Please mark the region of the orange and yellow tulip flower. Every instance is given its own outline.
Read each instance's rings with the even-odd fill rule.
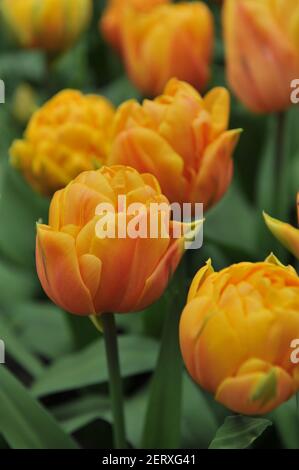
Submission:
[[[163,95],[152,101],[146,99],[142,105],[132,100],[127,102],[120,106],[115,115],[112,135],[113,142],[107,164],[123,164],[132,166],[141,172],[149,172],[157,177],[164,193],[171,202],[199,202],[204,203],[204,208],[208,210],[212,206],[223,196],[231,181],[233,170],[232,154],[239,137],[240,130],[228,130],[228,125],[230,109],[230,100],[228,91],[224,88],[214,88],[203,99],[192,86],[173,78],[167,85]]]
[[[210,261],[196,274],[190,289],[187,303],[182,315],[180,327],[180,343],[185,364],[192,378],[202,387],[215,395],[216,400],[235,412],[251,415],[267,413],[291,397],[299,388],[299,365],[291,361],[291,344],[294,338],[299,338],[299,277],[292,267],[285,267],[272,255],[265,262],[253,263],[245,262],[231,266],[218,272],[214,272]]]
[[[153,8],[159,5],[170,3],[170,0],[109,0],[106,8],[100,20],[100,29],[106,41],[113,46],[116,50],[121,51],[122,47],[122,26],[126,9],[133,9],[137,12],[144,13],[148,13]]]
[[[127,219],[126,205],[118,206],[118,196],[125,196],[128,204],[142,203],[146,209],[142,216],[148,218],[151,203],[164,204],[168,205],[168,201],[162,194],[157,180],[151,174],[140,174],[134,169],[122,166],[115,166],[82,173],[65,188],[55,193],[51,203],[49,215],[49,225],[37,224],[36,259],[38,276],[45,291],[52,301],[70,313],[81,315],[91,315],[112,312],[124,313],[144,309],[160,297],[167,285],[170,277],[176,268],[183,254],[185,237],[173,237],[173,229],[176,222],[170,222],[170,230],[167,237],[160,230],[157,237],[107,237],[97,230],[97,226],[107,214],[97,212],[99,203],[110,204],[117,215],[113,226],[125,233],[132,219]]]
[[[223,16],[224,35],[226,48],[227,70],[228,81],[239,99],[253,112],[269,113],[283,110],[291,106],[291,82],[299,76],[299,4],[297,0],[226,0],[224,5]]]
[[[122,52],[128,75],[137,88],[146,96],[156,96],[161,93],[167,82],[173,77],[183,80],[191,84],[201,91],[206,85],[210,75],[210,64],[212,56],[214,37],[213,17],[206,4],[199,2],[158,6],[147,13],[142,14],[131,9],[126,10],[124,17],[122,31]]]
[[[56,53],[64,50],[68,48],[72,45],[89,23],[91,17],[92,7],[92,0],[5,0],[1,0],[0,10],[7,25],[21,46],[27,48],[39,48],[51,53]]]
[[[63,187],[83,171],[98,168],[105,160],[109,145],[109,135],[111,122],[114,114],[114,109],[111,103],[103,97],[95,95],[84,95],[74,90],[65,90],[59,93],[34,113],[27,127],[23,140],[15,140],[10,148],[11,163],[22,172],[25,178],[34,189],[44,195],[51,196],[57,190]]]

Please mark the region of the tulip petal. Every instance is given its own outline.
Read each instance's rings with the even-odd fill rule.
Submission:
[[[61,215],[61,226],[72,224],[72,225],[83,226],[91,220],[96,214],[96,209],[99,204],[107,202],[106,197],[101,195],[101,193],[90,187],[74,181],[62,192],[62,200],[59,206],[62,206]]]
[[[206,210],[217,202],[223,195],[227,189],[232,179],[233,170],[232,153],[238,141],[241,130],[230,130],[222,134],[212,143],[208,146],[203,157],[201,166],[197,178],[190,188],[190,196],[189,200],[196,202],[203,202]],[[213,189],[212,194],[210,189],[213,184]]]
[[[83,254],[79,259],[79,266],[82,279],[84,283],[88,289],[93,299],[95,295],[99,288],[101,278],[102,264],[101,260],[94,256],[89,254]]]
[[[168,249],[160,261],[157,267],[151,276],[147,279],[143,290],[139,298],[138,303],[138,310],[142,310],[148,305],[152,303],[159,298],[160,298],[165,289],[169,282],[169,281],[177,267],[183,255],[184,251],[182,240],[176,240],[171,243]]]
[[[180,202],[183,198],[183,194],[185,183],[183,176],[184,163],[182,159],[171,147],[166,141],[155,132],[149,129],[139,128],[133,128],[121,133],[116,139],[112,148],[110,157],[108,160],[108,165],[117,164],[129,165],[141,172],[151,173],[159,180],[163,193],[171,200]]]
[[[191,284],[188,295],[187,302],[187,303],[191,301],[194,297],[196,297],[201,284],[205,281],[206,278],[214,272],[214,271],[211,260],[210,258],[206,263],[206,265],[199,270],[195,276]]]
[[[220,402],[237,413],[241,413],[249,415],[258,414],[264,414],[269,412],[288,399],[294,392],[294,387],[292,379],[285,371],[278,367],[274,367],[266,373],[260,372],[250,373],[243,375],[228,378],[223,381],[219,387],[216,394],[216,400]],[[274,387],[274,394],[271,398],[272,391],[266,401],[261,395],[260,399],[255,399],[255,391],[264,384],[268,377],[270,377],[269,373],[273,375],[275,382],[273,382]]]
[[[204,100],[204,104],[211,117],[211,124],[210,141],[211,141],[218,136],[228,128],[230,108],[230,97],[229,93],[227,89],[223,87],[215,87],[205,95]]]
[[[272,233],[288,250],[292,252],[297,259],[299,259],[299,230],[286,223],[280,221],[264,213],[264,218],[266,223],[268,227]]]
[[[197,359],[194,353],[197,342],[211,316],[218,313],[212,300],[205,296],[199,296],[189,301],[183,311],[180,322],[180,345],[183,358],[189,373],[195,381],[198,381],[196,367]]]
[[[82,279],[79,268],[75,246],[75,242],[73,237],[65,233],[53,231],[49,227],[42,225],[38,225],[37,230],[37,238],[36,261],[38,274],[42,285],[48,296],[58,305],[69,312],[80,315],[84,315],[95,314],[91,296]]]

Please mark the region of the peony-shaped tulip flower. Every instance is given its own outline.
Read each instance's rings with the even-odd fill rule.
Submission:
[[[127,9],[124,17],[122,31],[122,51],[127,72],[130,78],[137,88],[146,96],[156,96],[161,93],[167,82],[173,77],[186,81],[199,90],[204,88],[209,78],[214,39],[213,17],[207,5],[201,2],[164,5],[155,8],[145,14],[138,13],[132,9]]]
[[[42,49],[52,54],[62,51],[70,47],[77,39],[90,21],[92,9],[92,0],[1,0],[0,5],[0,10],[6,24],[21,46],[27,48],[37,48]]]
[[[274,1],[270,0],[226,0],[224,6],[223,21],[226,52],[228,81],[238,97],[251,111],[269,113],[283,110],[291,105],[291,82],[299,76],[299,2],[295,0]]]
[[[81,315],[90,315],[112,312],[123,313],[142,310],[159,298],[166,287],[184,252],[186,232],[177,230],[182,224],[170,221],[168,211],[169,203],[162,194],[157,180],[151,174],[139,174],[134,168],[115,166],[82,173],[65,188],[55,193],[51,203],[49,215],[49,225],[37,225],[36,254],[37,272],[43,288],[52,301],[70,313]],[[158,226],[147,224],[145,232],[139,233],[139,229],[152,218],[158,221]],[[152,216],[154,204],[158,205],[157,219]],[[137,209],[136,204],[141,205],[143,210]]]
[[[114,115],[114,109],[111,103],[103,97],[95,95],[84,95],[77,91],[71,90],[65,90],[59,93],[33,114],[29,123],[23,139],[14,141],[10,150],[11,163],[22,172],[25,178],[35,190],[46,196],[51,196],[57,190],[63,187],[79,174],[84,171],[98,168],[105,160],[109,144],[110,125]]]
[[[228,130],[228,124],[230,108],[230,101],[228,91],[223,88],[215,88],[202,98],[195,89],[187,83],[173,79],[167,84],[163,95],[152,101],[146,100],[141,105],[135,101],[129,101],[120,106],[116,113],[113,128],[113,142],[110,154],[107,161],[111,164],[125,164],[133,167],[142,172],[149,172],[156,176],[161,186],[163,192],[171,202],[177,202],[204,203],[205,210],[212,206],[223,196],[231,181],[233,170],[232,154],[239,137],[240,130]]]
[[[191,376],[202,387],[215,395],[216,400],[235,412],[251,415],[267,413],[291,397],[299,388],[299,365],[292,361],[292,341],[299,337],[299,277],[293,268],[283,266],[272,254],[265,262],[253,263],[245,262],[233,265],[219,272],[214,272],[210,261],[196,274],[190,289],[187,304],[182,315],[180,327],[180,343],[185,364]]]
[[[111,44],[116,50],[121,51],[122,47],[122,28],[125,11],[127,8],[131,8],[140,13],[148,13],[153,8],[159,5],[170,3],[170,0],[109,0],[106,8],[100,20],[100,30],[107,42]]]
[[[296,228],[286,223],[280,221],[266,214],[264,214],[265,221],[268,227],[272,233],[292,254],[299,260],[299,228]],[[297,197],[298,222],[299,225],[299,194],[298,192]]]

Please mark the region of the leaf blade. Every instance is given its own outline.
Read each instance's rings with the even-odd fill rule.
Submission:
[[[241,449],[248,448],[268,427],[272,425],[271,421],[260,418],[252,418],[239,415],[240,416],[230,416],[226,418],[224,423],[218,430],[215,437],[210,444],[209,449]]]
[[[0,424],[0,430],[6,440],[13,449],[76,449],[78,447],[74,440],[64,432],[60,426],[54,419],[29,393],[22,384],[19,383],[8,370],[5,366],[0,367],[0,380],[1,384],[0,391],[0,413],[1,417]]]

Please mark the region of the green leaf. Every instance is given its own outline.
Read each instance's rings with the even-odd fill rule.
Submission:
[[[43,53],[36,51],[14,51],[10,52],[2,53],[0,59],[0,76],[8,85],[10,92],[16,86],[17,82],[28,80],[40,81],[43,77],[45,72],[45,59]]]
[[[33,273],[21,268],[14,266],[8,262],[0,261],[0,284],[2,287],[0,290],[0,304],[11,305],[24,299],[28,299],[34,295],[38,289],[36,288],[38,287],[36,277]],[[1,207],[1,201],[0,204]]]
[[[106,418],[110,405],[110,400],[108,397],[104,397],[97,395],[86,395],[70,402],[66,402],[58,406],[54,410],[54,415],[61,424],[66,432],[72,433],[84,427],[97,419],[102,418],[100,419]]]
[[[7,258],[24,267],[34,269],[36,221],[40,218],[47,220],[48,201],[40,197],[32,191],[15,169],[11,168],[8,163],[2,164],[3,174],[2,174],[0,190],[1,191],[0,206],[0,219],[6,223],[2,223],[0,234],[0,252],[4,253]]]
[[[288,401],[280,406],[271,413],[271,417],[277,429],[281,439],[285,448],[290,449],[299,449],[299,414],[298,407],[296,403],[296,397],[293,397]]]
[[[258,239],[255,235],[255,228],[262,218],[246,200],[237,185],[233,184],[228,191],[224,198],[213,208],[206,214],[206,219],[204,225],[204,240],[210,242],[235,250],[241,251],[248,256],[252,258],[257,258],[259,254],[259,248]],[[238,235],[236,238],[236,220],[241,221],[238,225]]]
[[[218,428],[218,424],[216,416],[213,410],[200,387],[196,385],[188,375],[184,373],[183,384],[183,399],[182,422],[182,434],[184,447],[189,448],[197,448],[206,449],[209,445]]]
[[[16,131],[13,127],[12,122],[11,115],[7,106],[0,105],[0,115],[1,129],[0,152],[1,159],[0,162],[0,173],[2,177],[4,165],[8,147],[10,146],[11,142],[15,137]],[[3,79],[1,76],[0,74],[1,79]]]
[[[284,117],[283,136],[283,157],[279,168],[276,160],[277,146],[278,119],[277,115],[269,116],[268,121],[267,137],[261,159],[256,183],[257,203],[260,212],[265,211],[270,215],[279,219],[287,221],[288,216],[290,209],[295,207],[296,194],[292,188],[292,177],[291,170],[295,170],[292,166],[292,155],[290,130],[291,120],[288,112]],[[266,228],[262,217],[260,223],[256,228],[256,232],[260,246],[264,253],[273,251],[283,263],[287,264],[289,261],[288,253]],[[278,182],[277,174],[281,175],[279,179],[281,184],[281,188],[277,188]],[[279,190],[279,200],[276,198]]]
[[[112,425],[113,421],[112,412],[110,406],[110,397],[102,396],[98,395],[89,395],[76,399],[69,403],[64,403],[56,407],[52,410],[56,418],[67,432],[73,433],[99,419],[104,420]],[[140,445],[140,436],[142,432],[146,410],[148,394],[148,387],[145,387],[131,396],[126,398],[125,405],[126,435],[130,444],[136,448]]]
[[[34,377],[38,376],[42,372],[43,368],[42,364],[25,348],[18,338],[4,321],[1,317],[0,320],[0,338],[4,341],[5,345],[6,353],[8,352],[10,355],[19,364]]]
[[[5,319],[11,330],[14,334],[18,336],[18,340],[30,351],[47,358],[53,359],[69,353],[73,350],[73,338],[69,326],[68,319],[70,315],[65,313],[53,304],[46,302],[33,302],[28,301],[6,306],[5,311],[6,312]]]
[[[180,267],[173,281],[174,290],[173,295],[173,300],[166,315],[161,343],[160,352],[156,368],[152,380],[144,430],[142,444],[142,448],[178,448],[180,444],[181,410],[182,388],[182,361],[179,346],[178,332],[179,330],[179,322],[182,309],[182,301],[184,301],[184,293],[180,292],[182,271]]]
[[[242,128],[244,131],[241,136],[233,156],[235,171],[234,179],[237,179],[243,194],[246,195],[247,200],[255,204],[256,200],[256,182],[258,178],[260,166],[260,162],[263,156],[267,122],[267,116],[262,116],[250,113],[236,98],[232,98],[231,128]]]
[[[107,382],[108,376],[104,344],[103,340],[99,334],[99,339],[81,351],[69,355],[56,361],[52,366],[48,367],[35,383],[32,390],[35,396],[43,396],[64,391]],[[154,368],[157,355],[158,347],[157,342],[151,339],[126,335],[119,338],[119,343],[121,370],[122,377],[127,377],[148,372]]]
[[[0,414],[1,418],[0,423],[0,431],[10,446],[15,449],[75,449],[79,447],[71,437],[66,434],[60,426],[54,419],[28,392],[13,376],[4,366],[0,366]]]
[[[215,437],[212,441],[209,447],[211,449],[243,449],[247,448],[272,424],[270,420],[259,418],[252,418],[239,415],[240,416],[231,416],[227,417],[223,425],[218,430]]]

